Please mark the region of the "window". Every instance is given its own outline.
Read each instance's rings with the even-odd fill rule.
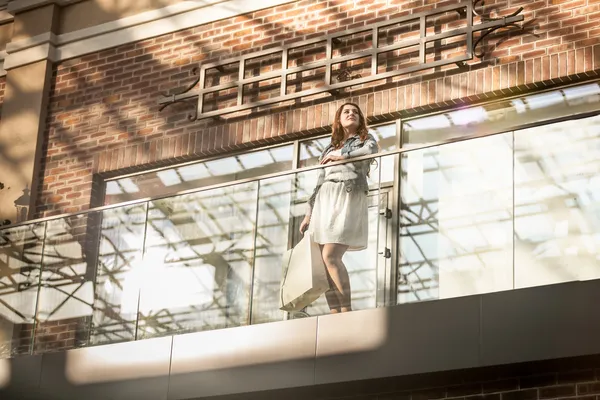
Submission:
[[[596,111],[600,100],[600,87],[598,83],[573,87],[487,104],[410,120],[403,122],[402,142],[404,148],[414,148],[429,144],[442,143],[452,139],[465,138],[503,132],[521,128],[530,124],[538,124],[555,119],[580,115]]]
[[[279,172],[289,171],[294,167],[294,159],[298,160],[298,167],[315,166],[320,155],[329,142],[330,135],[319,138],[299,141],[299,155],[294,152],[294,143],[209,160],[112,179],[105,182],[104,204],[109,205],[134,200],[172,195],[186,191],[223,183],[233,183],[240,180],[260,177]],[[377,138],[382,152],[397,149],[397,124],[393,123],[370,128],[370,132]]]
[[[183,191],[250,178],[262,176],[291,169],[294,152],[294,146],[289,144],[281,146],[190,164],[111,180],[106,182],[104,204],[115,204],[126,201],[175,194]]]

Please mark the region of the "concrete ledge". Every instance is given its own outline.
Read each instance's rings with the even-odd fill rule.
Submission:
[[[6,48],[6,52],[10,54],[26,50],[33,47],[48,43],[55,45],[57,44],[57,36],[53,33],[49,32],[43,34],[13,42],[7,44]]]
[[[9,70],[44,60],[56,61],[56,48],[50,42],[25,49],[16,53],[11,53],[4,59],[4,70],[8,71]]]

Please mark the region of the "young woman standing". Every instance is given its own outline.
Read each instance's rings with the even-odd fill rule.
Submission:
[[[349,276],[342,259],[346,251],[361,250],[367,248],[368,238],[368,201],[367,197],[368,187],[367,178],[370,167],[370,160],[338,165],[321,169],[317,184],[309,200],[306,214],[300,226],[301,234],[308,228],[315,242],[320,244],[323,261],[326,266],[331,288],[326,294],[327,302],[332,313],[351,311],[351,290]],[[375,153],[379,150],[376,140],[368,131],[365,117],[357,104],[345,103],[337,110],[332,128],[331,142],[320,155],[320,165]]]

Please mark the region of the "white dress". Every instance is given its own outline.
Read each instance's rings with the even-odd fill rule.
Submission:
[[[329,167],[324,169],[325,179],[316,196],[309,226],[309,231],[313,236],[314,241],[319,244],[336,243],[348,245],[350,250],[361,250],[367,248],[368,236],[368,205],[367,196],[364,191],[354,190],[348,193],[343,181],[356,178],[357,174],[353,163],[346,164]],[[328,153],[334,155],[341,155],[341,149]]]

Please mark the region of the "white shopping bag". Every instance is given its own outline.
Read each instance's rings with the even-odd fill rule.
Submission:
[[[313,241],[310,233],[305,232],[303,238],[294,248],[287,251],[283,259],[284,277],[282,281],[280,292],[280,309],[286,311],[298,311],[311,304],[330,288],[324,264],[321,255],[319,245]]]

